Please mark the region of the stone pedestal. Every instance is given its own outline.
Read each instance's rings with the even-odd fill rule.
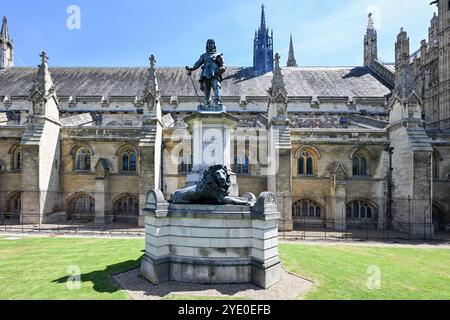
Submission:
[[[226,113],[224,107],[217,108],[212,110],[202,106],[200,106],[197,112],[184,119],[188,126],[193,138],[193,165],[192,172],[188,173],[187,185],[190,186],[197,184],[200,180],[204,171],[211,166],[219,164],[227,166],[230,170],[233,162],[231,158],[231,150],[232,146],[231,133],[239,122],[238,119]],[[231,180],[232,186],[230,189],[230,196],[239,196],[236,174],[231,174]]]
[[[228,284],[253,283],[263,288],[268,288],[281,281],[282,268],[278,255],[278,222],[280,215],[277,209],[275,196],[271,193],[262,193],[254,207],[244,206],[184,205],[176,205],[168,204],[160,191],[155,190],[149,193],[145,214],[146,236],[146,253],[142,261],[141,272],[144,277],[154,284],[159,284],[166,281],[172,281],[202,284]]]

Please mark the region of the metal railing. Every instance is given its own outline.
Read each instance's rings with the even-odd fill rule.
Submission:
[[[450,241],[450,198],[440,199],[400,198],[379,198],[357,197],[352,195],[352,198],[329,197],[278,197],[278,208],[281,213],[280,228],[280,239],[312,240],[339,240],[343,239],[368,240],[415,240]],[[113,236],[118,235],[143,237],[145,233],[144,228],[139,226],[139,222],[143,223],[142,208],[145,197],[130,194],[86,193],[67,194],[63,193],[46,194],[48,201],[54,204],[49,213],[41,214],[32,213],[26,208],[33,208],[37,201],[44,203],[41,193],[0,191],[0,233],[32,233]],[[96,201],[101,204],[102,208],[96,207]]]

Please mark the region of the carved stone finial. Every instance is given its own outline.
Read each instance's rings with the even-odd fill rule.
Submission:
[[[156,60],[153,54],[152,54],[149,59],[150,61],[150,68],[153,70],[155,70],[156,62]]]
[[[275,57],[275,61],[274,59],[275,63],[275,68],[280,69],[280,58],[281,58],[278,52],[277,54],[276,52]]]
[[[5,41],[9,41],[9,34],[8,30],[7,19],[5,15],[2,20],[2,25],[0,33],[0,38]]]
[[[48,57],[45,51],[40,54],[41,60],[41,64],[37,66],[39,68],[34,80],[32,87],[30,91],[30,96],[33,100],[40,99],[47,99],[52,96],[56,96],[55,87],[50,71],[48,67]]]
[[[43,52],[40,55],[42,64],[43,63],[47,63],[49,59],[49,58],[45,51],[41,51]]]
[[[149,96],[150,97],[152,98],[149,100],[154,100],[159,98],[159,89],[156,72],[156,59],[154,55],[152,54],[149,58],[150,67],[149,67],[146,79],[144,92],[144,96],[143,100],[148,100]]]
[[[274,62],[275,60],[275,67],[273,71],[272,85],[269,91],[270,96],[274,99],[277,99],[280,95],[283,96],[284,100],[288,99],[287,98],[287,93],[285,87],[284,81],[280,65],[280,60],[281,56],[277,53],[276,52]]]
[[[375,28],[374,24],[373,15],[372,13],[369,13],[368,18],[368,25],[367,29],[370,30],[374,30]]]

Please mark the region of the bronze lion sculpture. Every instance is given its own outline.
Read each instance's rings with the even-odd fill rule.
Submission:
[[[196,185],[179,190],[174,193],[171,202],[174,204],[203,204],[226,205],[250,205],[250,201],[244,199],[229,197],[229,189],[231,185],[231,179],[227,167],[220,165],[216,165],[210,167],[204,172],[200,182]]]

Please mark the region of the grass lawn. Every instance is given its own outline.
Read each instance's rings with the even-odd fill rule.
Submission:
[[[292,244],[280,244],[280,255],[284,265],[289,271],[302,275],[317,282],[314,289],[307,294],[305,299],[322,300],[326,299],[365,300],[390,300],[403,299],[411,300],[415,299],[424,300],[433,299],[450,300],[450,249],[385,248],[350,246],[315,246]],[[379,269],[381,277],[381,285],[379,290],[369,290],[367,284],[369,276],[368,270],[370,266],[375,266]]]
[[[440,249],[418,249],[335,246],[315,246],[292,244],[281,244],[280,255],[286,269],[317,281],[314,289],[304,298],[309,299],[450,299],[450,250]],[[111,275],[138,267],[144,244],[143,239],[27,238],[16,240],[7,240],[0,237],[0,299],[127,299],[126,293],[119,289],[111,279]],[[372,265],[379,266],[381,273],[381,290],[367,290],[367,268]],[[67,269],[71,266],[77,266],[81,272],[81,289],[69,290],[66,285],[70,273]],[[165,299],[179,299],[180,297],[169,296]]]
[[[110,276],[125,271],[138,267],[144,244],[144,240],[113,239],[55,238],[26,238],[19,240],[8,240],[0,239],[0,299],[36,299],[43,300],[66,299],[100,299],[104,300],[119,299],[128,299],[127,294],[117,288]],[[68,290],[67,285],[67,278],[71,273],[67,271],[70,266],[78,266],[81,272],[81,290]]]

